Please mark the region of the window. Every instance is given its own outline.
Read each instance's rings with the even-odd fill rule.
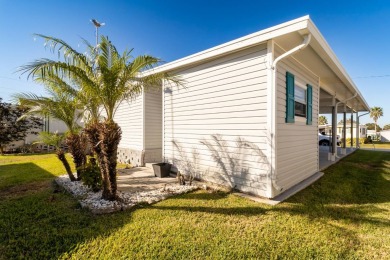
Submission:
[[[306,111],[307,113],[306,105],[307,107],[306,96],[306,89],[303,88],[297,85],[295,85],[295,90],[294,88],[295,95],[294,99],[295,103],[295,115],[297,116],[306,117]]]
[[[293,74],[287,71],[286,74],[286,112],[285,123],[294,123],[296,115],[299,121],[306,119],[306,125],[312,125],[312,101],[313,91],[312,86],[308,84],[305,86],[299,83],[297,85],[295,82],[295,78]]]

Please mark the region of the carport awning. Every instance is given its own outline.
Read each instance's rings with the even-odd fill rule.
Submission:
[[[351,100],[346,103],[348,111],[369,111],[369,106],[355,84],[342,66],[334,53],[309,17],[307,17],[306,26],[303,28],[284,35],[274,38],[276,44],[284,50],[289,50],[302,43],[304,35],[311,34],[312,36],[309,46],[293,55],[293,57],[315,75],[318,77],[321,89],[320,102],[320,113],[330,113],[333,102],[333,97],[336,97],[336,102],[345,100],[357,93],[357,97]]]

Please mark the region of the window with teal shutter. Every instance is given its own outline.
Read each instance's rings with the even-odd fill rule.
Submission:
[[[307,117],[306,124],[308,125],[312,125],[312,86],[308,84],[307,87],[306,93],[307,97]]]
[[[295,112],[294,90],[295,86],[294,81],[294,75],[288,72],[286,72],[286,123],[293,123],[295,122],[294,118]]]

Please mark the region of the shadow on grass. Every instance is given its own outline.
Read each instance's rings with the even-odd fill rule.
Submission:
[[[203,206],[205,207],[199,206],[156,206],[152,208],[154,208],[162,210],[182,210],[190,212],[194,212],[211,213],[215,214],[232,215],[236,215],[249,216],[265,214],[268,210],[264,208],[258,207],[249,207],[245,206],[241,207],[209,207]]]
[[[384,152],[375,152],[359,150],[327,169],[324,176],[320,180],[286,201],[289,202],[311,205],[325,204],[350,205],[360,205],[390,202],[390,153]]]
[[[390,153],[375,153],[367,151],[358,151],[337,164],[327,169],[323,178],[311,186],[292,197],[283,203],[273,207],[261,204],[247,203],[242,207],[215,207],[212,203],[209,207],[192,205],[185,199],[220,200],[225,196],[203,193],[196,193],[184,195],[175,199],[183,199],[184,205],[174,206],[162,204],[158,204],[152,207],[161,210],[181,210],[191,212],[211,213],[229,215],[239,215],[248,216],[277,213],[279,217],[286,216],[298,216],[309,219],[311,223],[320,223],[339,233],[350,241],[355,241],[353,248],[357,248],[359,237],[353,229],[344,228],[334,222],[357,225],[368,224],[376,228],[388,228],[390,224],[390,219],[385,217],[388,209],[381,208],[377,204],[390,202]]]
[[[0,190],[6,189],[11,187],[22,183],[26,183],[36,181],[41,181],[41,180],[53,178],[53,175],[49,172],[48,172],[37,166],[33,163],[20,163],[18,164],[12,164],[0,165]]]
[[[218,192],[208,193],[204,192],[202,193],[188,193],[184,195],[172,197],[171,199],[174,200],[181,200],[183,197],[184,196],[186,200],[190,199],[195,200],[219,200],[224,199],[228,197],[229,193],[225,192]]]
[[[14,259],[18,258],[37,259],[55,259],[76,249],[78,245],[95,238],[107,236],[131,221],[132,211],[122,212],[110,215],[96,216],[81,208],[76,199],[64,192],[52,181],[55,176],[32,163],[17,164],[0,166],[0,180],[6,183],[0,190],[0,259]]]

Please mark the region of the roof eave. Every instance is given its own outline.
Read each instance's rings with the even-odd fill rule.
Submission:
[[[308,27],[309,16],[307,15],[288,22],[277,25],[237,39],[217,46],[194,54],[168,63],[157,67],[153,69],[144,72],[143,75],[148,75],[156,73],[167,72],[178,69],[203,61],[223,55],[224,55],[264,43],[271,39],[275,38],[279,36],[304,29]]]
[[[370,108],[363,96],[343,67],[335,54],[318,29],[308,15],[280,24],[254,33],[220,45],[168,63],[146,71],[141,74],[145,76],[157,73],[168,72],[180,69],[191,65],[234,52],[261,44],[280,36],[295,32],[301,31],[306,29],[317,41],[331,62],[327,62],[330,67],[334,72],[342,77],[347,88],[353,93],[357,92],[358,96],[361,100],[365,109],[370,110]]]
[[[353,93],[358,93],[358,96],[361,100],[367,112],[371,109],[370,108],[368,104],[359,90],[348,74],[327,42],[310,18],[308,20],[308,30],[317,41],[329,57],[333,64],[328,64],[333,71],[338,70],[345,79],[346,81],[346,87]]]

